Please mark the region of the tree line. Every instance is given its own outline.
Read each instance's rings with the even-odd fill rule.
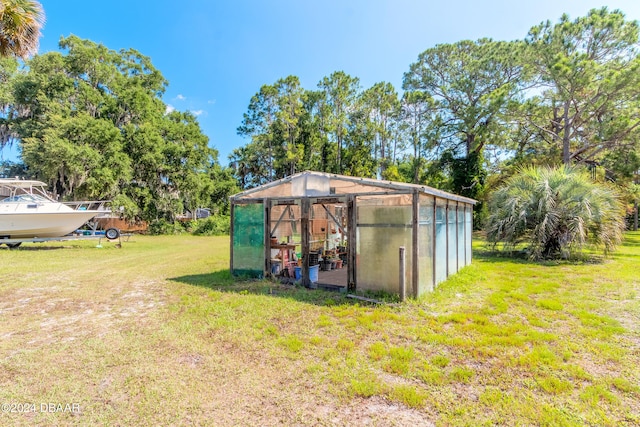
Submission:
[[[547,21],[531,28],[524,39],[509,42],[484,39],[437,45],[422,52],[404,75],[401,95],[389,82],[381,82],[363,90],[358,79],[339,70],[322,79],[315,89],[304,89],[295,75],[262,86],[252,98],[238,131],[250,141],[232,152],[230,162],[240,186],[248,188],[307,169],[343,174],[427,184],[483,201],[486,189],[498,184],[522,165],[537,164],[552,165],[579,164],[620,183],[630,183],[639,169],[638,132],[640,125],[640,67],[638,22],[626,20],[622,11],[600,8],[574,20],[564,14],[557,23]]]
[[[230,168],[222,167],[191,112],[169,111],[161,98],[168,83],[146,56],[132,49],[116,52],[93,42],[72,36],[61,39],[60,46],[67,53],[51,52],[18,62],[13,56],[24,58],[38,46],[34,31],[44,20],[41,9],[33,8],[31,21],[12,19],[17,8],[7,1],[0,15],[3,30],[0,39],[0,145],[18,144],[22,151],[22,164],[3,163],[4,175],[22,175],[45,180],[59,197],[71,199],[113,199],[129,218],[172,220],[180,212],[200,206],[227,208],[227,197],[238,188],[248,188],[307,169],[425,184],[484,201],[486,193],[524,164],[579,164],[626,186],[636,200],[639,188],[631,184],[640,168],[638,149],[640,71],[638,22],[626,20],[621,10],[596,9],[572,21],[564,14],[557,23],[547,21],[531,28],[524,39],[507,42],[484,39],[437,45],[422,52],[404,75],[401,94],[387,81],[362,89],[359,79],[338,70],[318,82],[316,89],[304,89],[295,75],[262,86],[252,98],[237,131],[250,141],[230,154]],[[18,37],[20,31],[31,36],[31,43]],[[28,23],[23,29],[11,27],[15,22]]]
[[[53,52],[36,55],[22,66],[11,56],[0,57],[0,146],[15,144],[20,146],[22,163],[4,162],[5,176],[19,175],[40,179],[48,183],[56,195],[62,199],[84,200],[107,199],[127,217],[148,220],[172,220],[186,209],[193,211],[198,207],[217,207],[224,212],[227,208],[227,197],[238,189],[230,170],[218,164],[218,151],[208,146],[209,139],[202,132],[195,116],[189,112],[169,111],[161,97],[169,83],[147,57],[133,49],[116,52],[100,44],[71,36],[60,40],[60,47],[67,53]]]

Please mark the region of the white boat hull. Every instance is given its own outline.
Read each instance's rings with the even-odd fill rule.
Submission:
[[[70,211],[48,212],[6,213],[0,212],[0,238],[8,238],[15,239],[41,237],[61,237],[69,234],[82,226],[88,221],[101,212],[98,211],[86,210]]]

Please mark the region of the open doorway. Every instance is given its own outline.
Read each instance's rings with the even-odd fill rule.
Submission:
[[[334,199],[318,199],[312,204],[310,223],[310,261],[317,259],[318,267],[317,286],[322,289],[338,291],[346,291],[349,277],[348,248],[349,243],[348,238],[348,207],[346,198],[336,198]]]

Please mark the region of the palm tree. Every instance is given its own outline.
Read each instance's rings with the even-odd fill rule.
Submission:
[[[491,195],[489,203],[489,216],[487,224],[487,238],[495,247],[500,242],[506,250],[511,250],[525,244],[529,256],[534,259],[570,256],[580,252],[584,244],[590,243],[604,248],[605,252],[612,250],[621,242],[624,225],[624,209],[617,191],[613,186],[593,181],[588,171],[564,166],[557,168],[535,167],[526,168],[507,180],[504,185]]]
[[[32,0],[2,0],[0,3],[0,56],[5,57],[19,57],[24,59],[36,53],[38,48],[38,41],[40,37],[40,31],[45,21],[45,17],[43,9],[39,2]]]

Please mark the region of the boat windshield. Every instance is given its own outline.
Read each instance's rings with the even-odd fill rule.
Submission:
[[[17,195],[3,199],[1,202],[6,203],[36,203],[51,202],[44,197],[34,194],[20,194],[22,195]]]

